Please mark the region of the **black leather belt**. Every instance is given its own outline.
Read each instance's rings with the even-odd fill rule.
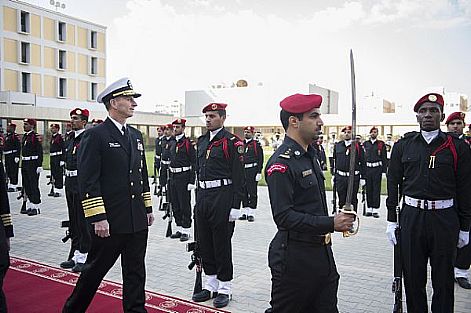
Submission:
[[[288,234],[288,240],[310,243],[317,245],[327,245],[331,243],[331,237],[330,233],[326,235],[315,235],[308,233],[299,232],[293,231],[289,231]]]

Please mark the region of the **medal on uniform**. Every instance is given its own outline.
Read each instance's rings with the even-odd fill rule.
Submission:
[[[177,144],[176,149],[176,153],[178,153],[179,147]]]
[[[429,165],[430,170],[431,168],[435,168],[435,157],[437,156],[433,155],[431,157],[430,155]]]
[[[346,154],[348,156],[350,151],[347,147]]]
[[[210,151],[212,150],[208,149],[206,155],[206,159],[209,159]]]

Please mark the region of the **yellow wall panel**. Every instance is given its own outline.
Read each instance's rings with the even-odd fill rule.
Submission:
[[[30,30],[31,36],[39,38],[41,37],[41,27],[40,16],[34,14],[30,14]]]
[[[41,48],[40,46],[35,44],[31,44],[31,65],[36,66],[41,66]]]
[[[55,25],[55,21],[46,17],[43,17],[44,37],[44,39],[54,41],[56,40],[56,35],[55,37],[56,32]]]
[[[78,32],[77,45],[82,48],[88,48],[87,40],[88,36],[87,31],[88,33],[88,30],[84,28],[78,27]]]
[[[4,30],[8,31],[17,32],[17,10],[15,9],[4,6],[3,14],[3,18]]]
[[[67,71],[71,72],[75,72],[76,71],[75,62],[75,53],[70,51],[68,51],[67,54]]]
[[[44,47],[44,67],[47,68],[55,69],[56,67],[56,49],[48,47]]]
[[[44,97],[57,97],[57,90],[56,86],[57,82],[57,78],[54,76],[44,75]]]
[[[67,98],[70,99],[76,99],[76,80],[74,79],[67,79]]]
[[[71,45],[75,45],[75,26],[71,24],[67,24],[67,36],[66,40],[67,44]]]
[[[105,77],[105,59],[99,58],[98,59],[98,73],[97,73],[99,77]]]
[[[4,80],[5,91],[18,91],[18,72],[13,70],[5,69],[4,72]]]
[[[82,101],[87,101],[89,97],[88,96],[88,88],[89,82],[80,80],[79,82],[78,89],[78,95],[77,100]]]
[[[37,95],[41,95],[41,75],[36,73],[32,73],[31,77],[32,85],[32,90],[31,88],[32,93],[36,94]]]
[[[18,44],[16,40],[13,40],[5,38],[4,41],[4,51],[5,61],[7,62],[18,63]]]
[[[105,52],[106,45],[105,40],[105,34],[100,32],[98,32],[97,35],[98,39],[97,44],[97,50],[101,52]]]
[[[88,74],[88,58],[87,56],[82,54],[78,54],[78,67],[77,72],[81,74]]]

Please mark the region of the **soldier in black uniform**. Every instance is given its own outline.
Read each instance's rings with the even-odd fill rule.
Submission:
[[[161,160],[159,174],[159,182],[161,190],[168,192],[168,188],[167,184],[169,167],[171,161],[170,159],[171,155],[171,151],[174,151],[176,142],[173,136],[173,124],[166,124],[164,130],[164,137],[161,142],[162,150],[161,156]]]
[[[92,119],[92,127],[94,127],[101,124],[102,122],[103,124],[103,120],[99,119]]]
[[[134,91],[129,79],[123,78],[108,86],[97,98],[98,103],[104,103],[109,115],[105,122],[84,132],[78,151],[78,184],[85,216],[88,222],[92,223],[93,230],[91,247],[86,261],[86,270],[82,272],[73,292],[64,305],[63,312],[85,312],[103,278],[119,257],[121,257],[123,284],[123,312],[145,312],[145,282],[146,278],[145,261],[148,233],[148,228],[153,222],[152,206],[142,134],[136,129],[126,124],[127,118],[132,117],[137,105],[134,98],[141,96]]]
[[[375,126],[370,129],[370,139],[364,142],[363,145],[365,151],[366,167],[366,197],[367,205],[366,216],[372,216],[379,219],[380,197],[381,191],[382,173],[386,173],[387,169],[387,157],[386,146],[384,141],[377,139],[378,134],[378,130]]]
[[[22,180],[24,191],[30,203],[29,208],[20,212],[23,214],[27,214],[30,216],[36,215],[40,213],[40,204],[41,202],[39,186],[39,175],[43,170],[42,166],[43,158],[42,137],[33,130],[36,125],[36,120],[32,119],[24,119],[24,123],[23,127],[25,132],[22,139],[22,149],[21,153],[22,157]]]
[[[164,130],[164,126],[157,126],[156,131],[157,129],[157,136],[155,140],[155,147],[154,168],[154,183],[157,183],[157,177],[160,176],[160,172],[159,174],[161,164],[162,144]],[[159,190],[156,195],[161,194],[161,188],[160,183],[158,187]],[[154,193],[155,195],[155,190]]]
[[[206,119],[207,133],[199,137],[197,143],[197,166],[198,188],[196,195],[195,215],[197,227],[198,244],[203,262],[203,267],[206,277],[206,284],[202,291],[193,295],[193,300],[197,302],[206,301],[217,295],[213,302],[214,307],[221,308],[227,306],[231,297],[232,289],[233,270],[231,240],[236,221],[240,215],[240,205],[243,195],[243,183],[244,179],[243,164],[243,155],[244,149],[243,142],[224,128],[227,104],[221,103],[211,103],[202,109]]]
[[[174,130],[176,143],[171,153],[170,174],[171,178],[169,187],[171,196],[172,207],[177,228],[176,232],[170,238],[180,238],[180,241],[186,241],[190,238],[191,218],[191,190],[196,189],[195,182],[196,154],[195,149],[189,138],[186,137],[184,132],[186,119],[177,119],[172,122]]]
[[[248,220],[249,222],[253,222],[258,200],[257,189],[258,182],[261,178],[261,173],[263,166],[264,155],[263,154],[263,150],[259,142],[254,137],[255,128],[252,126],[248,126],[244,128],[244,168],[245,176],[244,197],[242,201],[243,210],[240,220]]]
[[[10,264],[9,252],[10,250],[10,238],[14,236],[13,231],[13,227],[7,191],[5,183],[0,183],[0,215],[1,219],[0,228],[0,312],[7,312],[6,300],[3,291],[3,281],[7,271]],[[6,177],[1,159],[0,160],[0,182],[5,182]]]
[[[329,218],[325,190],[324,177],[311,142],[317,139],[323,124],[320,115],[321,96],[315,94],[307,95],[295,94],[281,101],[280,120],[286,132],[284,142],[271,157],[266,165],[265,176],[267,181],[273,217],[278,229],[277,233],[270,244],[268,258],[272,276],[271,309],[266,311],[280,313],[285,312],[294,313],[298,312],[323,313],[337,312],[337,294],[339,278],[331,248],[330,233],[336,231],[346,231],[353,225],[353,216],[341,213]]]
[[[399,190],[402,186],[403,206],[400,214],[401,238],[401,253],[408,312],[428,312],[426,287],[427,277],[427,264],[430,259],[433,292],[431,312],[453,313],[454,301],[454,287],[453,270],[457,246],[461,248],[468,244],[471,215],[471,204],[469,194],[471,187],[471,151],[464,141],[440,131],[440,122],[444,120],[443,108],[444,104],[443,98],[440,94],[430,93],[421,98],[414,107],[421,132],[406,133],[393,147],[388,173],[388,196],[387,200],[388,218],[387,235],[390,242],[396,244],[395,230],[397,226],[396,211]]]
[[[8,187],[8,192],[13,192],[18,190],[18,177],[19,163],[21,151],[21,140],[18,134],[15,132],[16,128],[16,124],[10,122],[7,127],[7,133],[5,138],[4,151],[5,164],[6,174],[9,182]]]
[[[359,187],[365,185],[365,160],[363,146],[355,140],[352,140],[352,126],[347,126],[342,129],[344,136],[344,140],[337,142],[334,147],[333,159],[330,165],[331,167],[331,172],[334,177],[338,196],[339,207],[342,208],[346,202],[350,162],[350,152],[352,143],[356,145],[355,147],[356,155],[354,176],[355,175],[352,199],[352,203],[356,212],[358,202],[357,195]]]
[[[84,265],[90,248],[90,227],[85,218],[80,195],[78,183],[78,152],[83,133],[89,117],[89,110],[77,108],[70,112],[72,128],[75,132],[73,137],[68,143],[65,153],[66,168],[65,171],[65,185],[69,222],[69,232],[71,239],[71,249],[69,255],[68,260],[59,264],[63,268],[72,268],[72,272],[80,272],[84,269]]]
[[[471,245],[468,244],[462,248],[457,248],[457,253],[454,270],[455,276],[455,280],[460,287],[467,289],[471,289],[471,285],[469,281],[468,273],[471,263]],[[463,134],[463,131],[465,127],[465,113],[459,112],[454,112],[449,115],[446,121],[447,128],[448,132],[457,135],[461,139],[463,139],[469,146],[471,143],[470,138]]]
[[[317,159],[319,160],[320,166],[323,172],[327,170],[327,159],[325,150],[323,146],[323,137],[321,134],[318,139],[312,143],[313,148],[316,150]]]
[[[64,134],[64,138],[63,138],[66,143],[66,147],[67,145],[67,141],[68,141],[73,138],[74,134],[74,132],[72,128],[72,124],[68,122],[67,124],[66,122],[66,133]]]
[[[50,144],[50,162],[51,174],[53,179],[55,192],[53,194],[49,194],[49,196],[57,197],[61,196],[60,190],[64,189],[63,188],[63,167],[65,164],[65,157],[64,153],[65,148],[65,144],[63,139],[59,132],[60,128],[60,124],[51,124],[50,129],[52,134]]]

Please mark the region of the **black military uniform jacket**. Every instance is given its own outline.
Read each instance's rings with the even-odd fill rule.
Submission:
[[[22,166],[26,165],[37,167],[42,167],[43,157],[42,136],[33,131],[24,134],[22,140],[22,145],[21,154],[23,158],[30,158],[30,160],[22,162]]]
[[[175,149],[176,141],[174,137],[169,137],[167,140],[167,137],[163,137],[165,138],[162,138],[162,147],[161,160],[164,161],[169,161],[171,160],[172,152]]]
[[[66,164],[65,167],[67,171],[78,171],[78,151],[80,144],[82,138],[83,132],[76,136],[72,136],[67,143],[68,144],[65,150],[65,160]],[[78,176],[66,176],[65,181],[65,185],[66,189],[70,192],[79,193],[78,184]]]
[[[416,199],[435,200],[455,199],[457,203],[456,207],[460,221],[460,230],[469,231],[471,219],[471,199],[469,195],[471,188],[471,150],[465,142],[454,136],[439,131],[438,136],[428,145],[420,132],[409,132],[393,146],[388,172],[388,197],[386,203],[388,211],[388,221],[396,222],[396,208],[398,201],[398,186],[402,185],[402,194]]]
[[[245,142],[244,140],[244,164],[258,163],[257,164],[257,173],[261,173],[263,167],[264,157],[263,150],[260,144],[257,140],[253,139],[249,140],[251,141]]]
[[[59,133],[54,134],[56,135],[52,135],[50,145],[50,153],[58,153],[57,155],[53,156],[55,158],[62,161],[65,160],[64,151],[65,153],[65,145],[64,141],[62,137]]]
[[[11,133],[7,133],[5,138],[4,151],[5,157],[12,157],[12,158],[16,157],[20,157],[21,149],[21,141],[19,135],[15,132]]]
[[[158,156],[158,159],[160,159],[162,154],[163,147],[162,146],[162,142],[164,138],[163,136],[155,139],[155,156]]]
[[[359,171],[362,178],[365,176],[365,166],[366,168],[365,159],[365,154],[362,145],[358,143],[354,140],[352,140],[350,145],[347,147],[344,140],[343,140],[335,144],[334,149],[333,155],[334,161],[331,165],[331,172],[333,172],[333,169],[338,170],[345,172],[349,172],[350,166],[350,152],[353,144],[355,144],[356,154],[355,167],[355,171]]]
[[[189,139],[184,134],[183,137],[175,141],[174,149],[171,152],[171,160],[170,167],[173,168],[191,167],[190,171],[190,176],[189,183],[194,184],[195,180],[196,158],[196,154],[195,149],[193,145]]]
[[[270,200],[273,216],[279,231],[293,231],[315,235],[323,235],[334,231],[334,224],[333,217],[328,216],[324,179],[325,179],[319,164],[313,147],[309,144],[307,152],[295,141],[286,135],[284,141],[270,158],[266,166],[265,175],[269,190]]]
[[[108,117],[103,123],[87,130],[83,133],[78,154],[78,182],[85,216],[90,223],[104,220],[108,220],[111,234],[118,233],[132,233],[147,229],[147,213],[152,213],[152,206],[142,134],[136,129],[127,125],[128,131],[123,135]]]
[[[381,161],[382,163],[382,168],[384,173],[386,173],[387,169],[387,155],[386,144],[381,140],[376,140],[373,144],[371,140],[368,140],[363,143],[363,145],[365,152],[365,156],[366,162],[375,163]]]
[[[198,138],[197,145],[197,173],[199,181],[208,181],[224,179],[231,179],[233,188],[233,196],[231,208],[239,208],[243,197],[244,172],[243,163],[243,155],[244,149],[243,142],[237,137],[229,132],[223,127],[210,142],[210,131]]]

